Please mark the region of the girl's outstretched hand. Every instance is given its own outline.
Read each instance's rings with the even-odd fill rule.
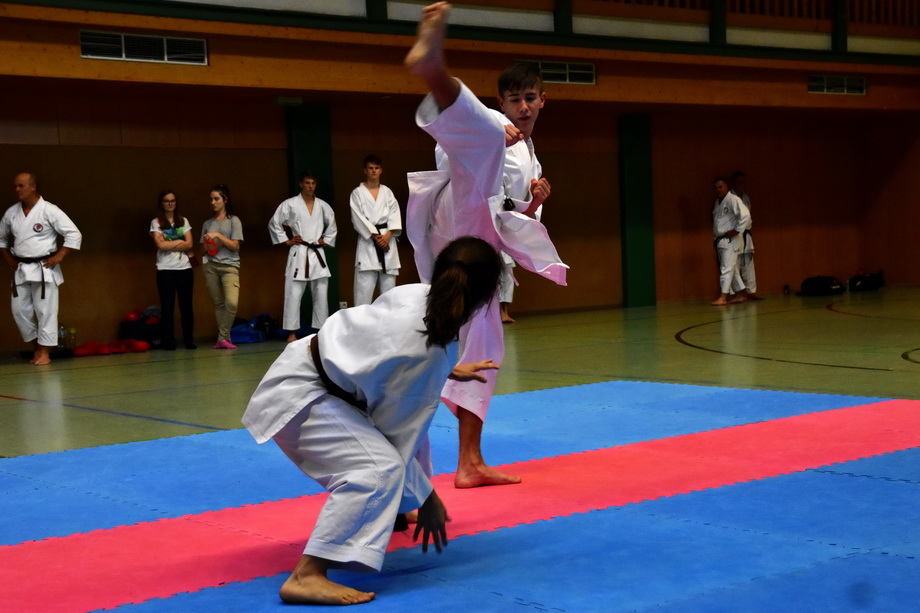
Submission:
[[[455,366],[449,378],[462,381],[477,380],[483,382],[487,381],[484,375],[477,374],[483,370],[488,370],[499,369],[499,365],[493,363],[492,359],[488,359],[479,362],[463,364],[459,364]]]

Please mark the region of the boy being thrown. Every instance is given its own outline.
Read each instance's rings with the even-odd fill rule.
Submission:
[[[410,197],[407,209],[407,234],[414,248],[417,268],[423,283],[430,277],[434,257],[451,239],[468,235],[482,238],[527,269],[564,286],[567,266],[562,263],[543,225],[534,217],[551,190],[548,182],[539,176],[539,168],[529,138],[545,99],[539,79],[517,65],[506,71],[500,80],[500,103],[506,116],[486,108],[467,87],[451,75],[445,61],[443,47],[450,4],[441,2],[425,7],[419,26],[418,38],[404,61],[409,71],[425,81],[431,92],[418,109],[415,122],[438,141],[439,170],[409,174]],[[459,419],[460,451],[455,486],[464,487],[518,483],[520,479],[488,467],[482,457],[480,445],[482,426],[495,386],[495,372],[488,371],[486,386],[449,380],[442,391],[442,400]],[[504,356],[503,332],[497,297],[460,330],[460,363],[492,358],[499,364]]]

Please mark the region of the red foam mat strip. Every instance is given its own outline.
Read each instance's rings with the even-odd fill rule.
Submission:
[[[464,490],[452,488],[452,475],[439,475],[434,482],[454,519],[448,531],[454,537],[773,476],[920,446],[920,401],[894,400],[515,464],[503,468],[524,478],[522,485]],[[279,573],[293,568],[325,497],[321,495],[265,503],[0,547],[0,611],[82,611],[106,608]],[[414,546],[407,534],[395,534],[389,549]]]

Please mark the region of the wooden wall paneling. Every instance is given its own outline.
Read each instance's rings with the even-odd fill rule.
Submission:
[[[854,141],[860,133],[871,130],[871,121],[847,115],[830,116],[796,112],[762,113],[727,111],[720,113],[703,111],[689,114],[678,113],[660,116],[655,137],[656,239],[659,300],[705,299],[715,294],[717,278],[711,232],[712,178],[740,169],[746,172],[752,201],[759,293],[778,293],[787,282],[794,290],[806,276],[825,274],[846,278],[862,265],[862,209],[872,184],[865,171],[865,159],[873,154]]]
[[[920,213],[915,203],[920,192],[920,174],[916,170],[920,165],[920,117],[893,115],[876,120],[873,129],[865,134],[864,139],[866,185],[871,187],[866,195],[862,239],[864,247],[860,266],[868,271],[885,270],[887,283],[897,285],[920,285],[920,268],[916,263],[916,235],[920,222]]]
[[[24,84],[19,84],[18,87],[2,87],[8,94],[0,97],[0,145],[11,144],[57,144],[60,140],[56,111],[57,103],[54,98],[38,94],[24,89]]]

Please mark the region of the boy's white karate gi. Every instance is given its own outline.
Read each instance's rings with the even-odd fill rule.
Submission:
[[[502,115],[485,107],[462,82],[460,95],[452,105],[440,112],[431,95],[424,99],[416,114],[416,123],[434,137],[446,156],[448,170],[418,172],[408,174],[410,194],[407,210],[407,234],[415,250],[415,260],[422,281],[429,281],[435,257],[453,239],[469,235],[485,240],[498,250],[509,254],[519,265],[564,286],[567,265],[562,263],[542,223],[515,210],[505,211],[505,198],[511,197],[516,209],[526,210],[530,203],[529,176],[538,177],[532,168],[523,171],[522,165],[532,166],[535,160],[530,154],[526,143],[517,143],[511,148],[525,152],[514,156],[506,155],[504,122],[500,119]],[[479,311],[460,331],[460,364],[492,359],[500,365],[504,355],[503,333],[497,295],[490,304]],[[459,405],[484,420],[494,388],[496,371],[489,370],[482,373],[488,380],[487,384],[449,380],[442,391],[442,400],[455,413]],[[518,188],[506,193],[505,174],[511,184],[525,185],[526,193]]]
[[[337,311],[317,333],[322,364],[330,380],[368,405],[365,412],[327,392],[311,357],[309,336],[289,344],[267,372],[252,397],[242,421],[260,444],[272,437],[287,456],[307,474],[331,491],[303,553],[334,561],[337,566],[357,570],[380,570],[397,513],[418,509],[434,489],[426,475],[431,466],[421,466],[416,451],[428,463],[426,434],[438,404],[441,388],[456,363],[457,344],[427,347],[423,333],[428,285],[412,284],[397,287],[378,298],[373,304]]]
[[[743,247],[743,234],[750,222],[750,214],[740,198],[729,192],[723,199],[715,201],[713,212],[713,230],[720,273],[719,281],[721,293],[728,294],[731,289],[736,270],[738,257]],[[736,230],[737,234],[731,238],[724,235],[731,230]]]
[[[31,342],[37,339],[39,346],[54,347],[58,342],[58,286],[64,282],[60,264],[46,270],[40,261],[30,262],[20,262],[13,276],[14,291],[11,302],[11,309],[14,320],[24,341]],[[40,197],[27,216],[23,212],[21,202],[8,209],[0,220],[0,248],[8,248],[13,256],[24,259],[44,258],[58,250],[58,236],[63,236],[63,246],[73,250],[79,250],[82,242],[82,235],[70,218],[55,205]]]
[[[313,305],[311,326],[315,329],[320,328],[328,316],[328,281],[331,271],[322,247],[312,248],[305,245],[291,245],[289,250],[285,273],[285,290],[282,327],[290,332],[301,328],[301,301],[308,281],[310,285]],[[320,238],[330,247],[334,247],[337,231],[333,210],[329,204],[319,198],[315,198],[313,212],[309,212],[302,196],[299,194],[282,202],[275,211],[268,225],[273,244],[279,244],[289,240],[283,226],[290,228],[294,235],[298,235],[307,243],[315,245]]]
[[[398,202],[390,189],[381,183],[376,200],[365,185],[361,184],[351,192],[350,205],[353,225],[359,236],[356,248],[355,266],[354,305],[371,304],[375,284],[379,286],[379,290],[381,294],[394,287],[401,263],[399,257],[396,237],[402,233],[402,224]],[[392,232],[388,250],[384,254],[382,266],[371,235],[381,234],[387,231]]]

